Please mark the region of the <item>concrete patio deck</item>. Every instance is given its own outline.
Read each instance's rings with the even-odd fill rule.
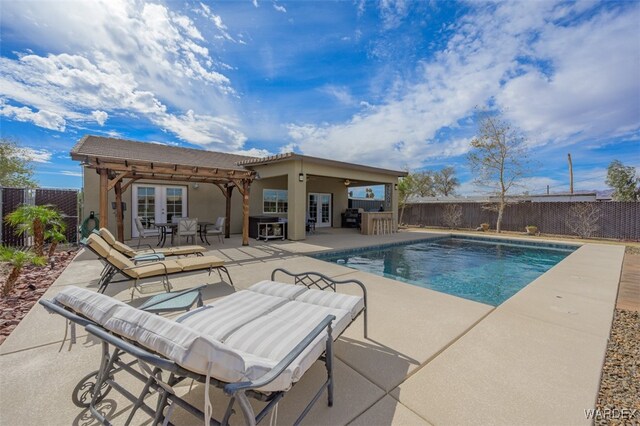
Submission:
[[[205,300],[213,300],[267,278],[274,268],[283,267],[296,272],[315,270],[340,279],[354,278],[364,282],[369,293],[369,339],[363,338],[361,317],[339,340],[336,346],[336,401],[330,409],[321,398],[303,423],[308,425],[475,424],[589,424],[583,410],[594,407],[614,308],[624,251],[622,246],[587,244],[497,308],[399,282],[307,257],[305,253],[441,236],[435,233],[407,232],[384,236],[366,237],[349,230],[321,230],[303,242],[252,242],[250,247],[242,247],[237,236],[213,246],[211,252],[227,259],[236,289],[204,274],[171,279],[177,290],[206,282]],[[72,390],[81,378],[98,367],[100,345],[79,329],[78,344],[68,352],[68,342],[63,347],[64,319],[48,314],[37,304],[0,348],[0,425],[61,424],[95,424],[87,410],[78,409],[70,400]],[[279,404],[278,424],[291,424],[321,380],[324,367],[317,363]],[[102,265],[86,253],[76,258],[43,297],[51,298],[66,285],[76,285],[94,289]],[[114,424],[124,423],[130,403],[113,392],[104,400],[102,409],[110,414]],[[195,384],[190,393],[188,383],[178,391],[201,407],[205,388]],[[107,293],[122,300],[130,301],[129,283],[116,283],[107,288]],[[176,410],[172,419],[177,424],[200,424],[185,413]],[[226,403],[220,390],[213,393],[214,414],[219,415]],[[132,424],[149,424],[146,416],[139,413]],[[137,296],[131,304],[140,305],[148,296]],[[136,383],[131,383],[133,390],[142,388]],[[343,291],[357,293],[357,289],[347,288]],[[236,414],[235,423],[242,422]]]

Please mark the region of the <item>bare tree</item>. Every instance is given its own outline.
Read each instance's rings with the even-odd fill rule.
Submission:
[[[459,227],[461,223],[462,217],[462,207],[458,204],[446,204],[443,210],[443,222],[444,226],[454,229]]]
[[[580,237],[583,238],[591,238],[599,229],[599,224],[598,224],[601,214],[595,202],[581,202],[573,205],[571,208],[567,218],[566,223],[570,230]]]
[[[483,111],[478,120],[478,134],[471,142],[472,149],[468,156],[469,163],[476,176],[475,182],[480,185],[491,188],[498,198],[497,205],[498,216],[495,230],[500,233],[503,214],[509,200],[507,194],[526,173],[527,153],[523,138],[520,133],[499,117]]]
[[[399,223],[403,223],[402,221],[406,205],[409,199],[414,196],[431,196],[435,195],[433,188],[433,180],[430,171],[413,172],[409,172],[407,176],[402,178],[398,184],[399,196],[399,202],[401,209],[399,219]]]
[[[455,176],[455,169],[452,167],[446,167],[441,170],[433,174],[433,185],[435,193],[440,194],[444,196],[455,195],[455,190],[460,184],[459,180]]]

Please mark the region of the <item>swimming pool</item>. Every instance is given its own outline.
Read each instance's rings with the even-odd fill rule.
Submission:
[[[315,258],[340,264],[356,269],[430,289],[495,306],[500,304],[576,250],[576,246],[553,244],[523,243],[516,240],[501,240],[482,238],[470,238],[453,236],[449,237],[334,253],[318,254]]]

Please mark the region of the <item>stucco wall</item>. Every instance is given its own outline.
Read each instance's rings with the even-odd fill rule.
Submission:
[[[307,194],[312,192],[333,194],[332,227],[341,227],[341,214],[348,206],[348,188],[344,184],[345,178],[360,186],[365,185],[388,184],[393,185],[397,183],[397,177],[373,171],[358,170],[296,159],[266,165],[254,166],[254,170],[259,173],[260,178],[252,183],[250,190],[250,215],[263,215],[263,189],[285,189],[289,191],[289,214],[272,214],[276,217],[287,217],[290,223],[297,222],[294,230],[290,224],[290,235],[297,239],[303,239],[308,199]],[[199,188],[194,189],[193,184],[182,182],[168,182],[173,184],[187,187],[188,215],[202,220],[214,221],[216,217],[225,215],[225,199],[219,189],[210,184],[199,184]],[[83,220],[92,209],[99,216],[99,176],[93,169],[86,169],[84,176],[84,203]],[[242,198],[237,188],[232,195],[231,233],[242,233]],[[128,204],[124,219],[125,231],[125,239],[131,239],[132,209],[132,191],[130,187],[123,195],[123,200]],[[109,229],[115,233],[115,213],[110,204],[114,199],[114,192],[109,191]],[[392,210],[397,217],[398,201],[397,190],[392,190]],[[155,181],[143,180],[136,184],[147,183],[157,185],[167,185],[166,181]],[[298,174],[302,172],[306,179],[299,183]],[[300,204],[295,211],[291,208],[296,201]],[[293,191],[291,185],[295,186]]]

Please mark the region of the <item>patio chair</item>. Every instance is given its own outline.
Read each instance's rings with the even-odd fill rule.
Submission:
[[[207,227],[204,235],[206,243],[210,246],[210,244],[207,238],[208,235],[217,235],[220,242],[224,243],[224,232],[226,217],[217,217],[215,224],[211,227]]]
[[[121,274],[125,278],[119,282],[133,280],[132,293],[132,298],[135,290],[142,292],[141,280],[152,278],[160,278],[166,291],[170,291],[172,286],[168,277],[180,274],[207,271],[210,276],[213,269],[217,271],[222,281],[222,271],[227,275],[229,284],[233,285],[230,275],[222,259],[212,255],[186,258],[157,260],[151,259],[147,262],[137,263],[117,250],[110,247],[99,235],[92,234],[82,242],[84,246],[97,255],[105,265],[98,284],[98,292],[103,293],[112,281],[116,274]]]
[[[162,260],[163,257],[174,256],[186,256],[194,254],[202,257],[207,248],[197,245],[183,246],[179,247],[157,248],[153,248],[151,245],[145,244],[147,248],[142,250],[134,250],[129,246],[116,240],[115,236],[106,228],[102,228],[98,231],[93,231],[98,233],[110,246],[130,258],[135,259],[143,256],[151,259],[155,257],[158,260]]]
[[[246,425],[255,425],[265,418],[318,359],[325,364],[327,376],[294,423],[300,423],[326,389],[328,406],[333,406],[333,343],[364,311],[366,332],[366,289],[360,281],[335,281],[321,274],[313,272],[293,274],[281,269],[273,270],[270,281],[261,282],[178,317],[175,321],[129,306],[118,300],[81,288],[67,286],[51,300],[40,299],[40,303],[50,312],[63,316],[71,324],[83,326],[87,332],[101,341],[102,355],[99,370],[89,373],[74,389],[72,399],[78,407],[87,408],[101,424],[111,424],[97,406],[113,388],[133,403],[126,425],[140,409],[153,418],[153,424],[171,424],[171,417],[176,405],[208,425],[228,425],[237,403]],[[173,389],[189,379],[205,384],[203,410]],[[212,407],[209,396],[209,386],[221,387],[229,399],[221,420],[212,419]],[[135,394],[125,388],[120,373],[127,373],[145,384],[141,391]],[[336,287],[343,284],[355,284],[361,288],[363,296],[354,296],[336,293]],[[295,284],[286,284],[273,281],[277,271],[293,278]],[[248,398],[266,403],[257,414]],[[153,392],[157,393],[157,402],[150,407],[145,400]]]
[[[156,229],[149,229],[145,228],[141,221],[140,217],[135,217],[137,218],[134,218],[135,225],[138,233],[138,243],[137,247],[139,248],[141,244],[142,238],[145,238],[149,236],[158,236],[158,230]]]
[[[186,241],[188,242],[190,237],[195,244],[195,239],[197,234],[198,228],[198,223],[197,219],[182,218],[178,223],[176,234],[178,239],[178,245],[180,244],[183,237],[186,237]]]

